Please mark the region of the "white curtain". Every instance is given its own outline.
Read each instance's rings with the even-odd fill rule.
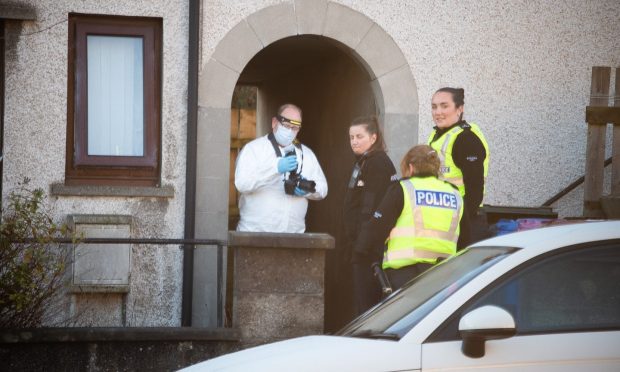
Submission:
[[[143,47],[142,38],[134,37],[104,36],[90,35],[87,38],[88,119],[88,155],[125,156],[143,156],[144,150],[143,89]]]

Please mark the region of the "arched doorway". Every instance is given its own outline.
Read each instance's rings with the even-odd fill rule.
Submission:
[[[299,136],[300,140],[315,152],[328,179],[330,188],[327,200],[316,203],[311,201],[309,215],[307,221],[307,232],[331,232],[329,228],[338,222],[339,207],[330,200],[342,200],[343,188],[341,187],[348,179],[353,157],[348,146],[348,123],[356,116],[372,114],[377,112],[374,94],[370,85],[367,72],[332,41],[322,37],[304,35],[286,38],[273,43],[263,49],[249,62],[240,75],[238,84],[256,86],[258,91],[257,108],[257,137],[271,131],[271,118],[280,105],[287,102],[292,102],[302,107],[304,127]],[[282,56],[294,56],[288,58]]]
[[[342,202],[353,159],[348,142],[348,124],[357,116],[377,113],[374,93],[369,83],[369,76],[365,69],[343,51],[343,46],[323,37],[303,35],[286,38],[275,42],[260,51],[246,66],[239,77],[238,84],[257,86],[257,137],[271,131],[271,119],[280,105],[286,102],[293,102],[303,109],[303,128],[298,138],[316,153],[329,184],[329,195],[324,201],[310,203],[306,221],[308,232],[324,232],[336,237],[337,249],[327,253],[326,272],[326,328],[334,328],[349,319],[348,305],[351,301],[346,294],[347,281],[350,277],[338,242],[341,238]]]
[[[327,200],[311,204],[307,221],[308,231],[328,232],[338,239],[344,186],[353,160],[347,140],[348,123],[356,116],[374,113],[380,115],[391,156],[395,164],[407,149],[417,142],[418,108],[417,91],[411,70],[399,48],[388,34],[363,14],[338,4],[312,0],[272,6],[253,14],[233,28],[218,45],[210,60],[203,67],[199,84],[198,152],[196,194],[196,238],[226,239],[228,216],[227,198],[221,196],[227,192],[229,176],[230,112],[232,92],[237,83],[258,86],[257,135],[268,132],[271,117],[279,105],[285,102],[294,102],[303,108],[304,128],[299,138],[314,150],[328,179],[330,190]],[[214,259],[208,250],[197,250],[194,265],[202,271],[194,275],[193,325],[214,325],[208,303],[214,303],[216,277],[207,273]],[[327,261],[326,330],[334,330],[347,320],[338,314],[342,303],[334,303],[330,298],[341,298],[338,287],[329,284],[339,279],[339,255],[333,252]]]

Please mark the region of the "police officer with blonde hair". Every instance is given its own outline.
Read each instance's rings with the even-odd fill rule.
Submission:
[[[401,162],[401,170],[403,177],[400,182],[392,184],[371,219],[368,228],[363,233],[355,247],[357,254],[368,255],[377,261],[383,260],[382,266],[389,279],[393,289],[395,290],[439,261],[456,253],[456,245],[459,234],[459,225],[463,212],[463,200],[456,186],[438,179],[440,162],[437,152],[427,145],[417,145],[408,151]],[[381,246],[381,242],[386,242],[386,248],[384,252],[373,251],[373,247]]]

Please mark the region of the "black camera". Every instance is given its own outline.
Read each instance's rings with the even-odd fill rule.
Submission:
[[[303,179],[300,175],[295,172],[290,174],[289,178],[284,181],[284,185],[285,193],[289,195],[294,195],[295,189],[296,187],[309,193],[313,193],[317,190],[315,188],[316,184],[315,181]]]
[[[300,174],[299,175],[295,169],[289,173],[289,177],[284,181],[284,185],[285,193],[289,195],[295,195],[295,188],[297,187],[304,191],[309,193],[313,193],[317,190],[315,188],[316,184],[315,181],[303,179]],[[295,150],[291,149],[285,153],[284,157],[292,156],[296,156]]]

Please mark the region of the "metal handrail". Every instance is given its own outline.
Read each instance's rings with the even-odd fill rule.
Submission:
[[[583,183],[585,180],[585,176],[582,176],[576,180],[565,188],[550,198],[541,205],[543,206],[549,206],[563,197]],[[612,157],[608,157],[604,163],[604,168],[612,163]]]
[[[44,241],[50,243],[69,244],[73,243],[80,244],[138,244],[161,245],[185,245],[189,246],[204,245],[228,246],[228,242],[225,240],[209,239],[182,239],[160,238],[79,238],[74,243],[74,240],[70,238],[55,238]],[[25,243],[39,242],[37,239],[29,238],[22,241],[14,241],[18,243],[20,242]]]
[[[181,245],[180,249],[184,250],[184,255],[193,253],[197,246],[217,246],[217,322],[219,327],[224,326],[224,301],[223,297],[224,291],[223,283],[225,279],[224,274],[224,260],[223,247],[228,247],[228,241],[224,240],[210,239],[182,239],[160,238],[79,238],[75,241],[71,238],[55,238],[47,240],[43,243],[74,244],[136,244],[159,245]],[[42,241],[33,238],[29,238],[12,242],[17,243],[38,243]],[[193,300],[193,296],[190,292],[189,298],[184,298],[185,305],[191,310]],[[191,326],[191,319],[182,319],[182,326]],[[192,311],[188,311],[190,317]]]

